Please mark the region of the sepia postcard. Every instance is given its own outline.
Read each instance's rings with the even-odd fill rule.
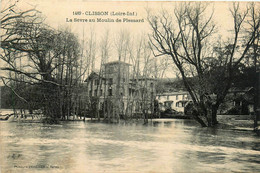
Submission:
[[[33,173],[37,172],[70,173],[145,173],[212,172],[260,172],[260,124],[260,67],[260,3],[240,1],[108,1],[68,0],[1,0],[0,5],[0,44],[0,173]]]

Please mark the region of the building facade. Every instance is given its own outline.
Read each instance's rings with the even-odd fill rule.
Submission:
[[[192,101],[192,100],[188,92],[184,91],[176,91],[178,92],[173,92],[157,94],[156,99],[158,100],[159,104],[160,110],[172,109],[179,112],[184,112],[184,109],[187,104]]]
[[[155,79],[146,77],[137,76],[133,77],[134,75],[130,73],[131,64],[119,61],[115,61],[104,64],[104,67],[98,72],[92,72],[84,83],[87,89],[85,93],[89,99],[94,98],[98,101],[98,109],[105,109],[103,113],[113,113],[114,109],[120,112],[120,114],[130,114],[139,112],[140,114],[144,110],[150,113],[153,111],[153,104],[156,95],[155,90]]]
[[[224,103],[220,105],[219,112],[217,113],[222,114],[236,114],[253,115],[254,113],[254,97],[255,91],[253,87],[239,88],[233,87],[231,88],[230,88],[225,98]]]

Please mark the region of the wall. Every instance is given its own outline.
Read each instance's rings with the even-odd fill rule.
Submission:
[[[167,93],[159,94],[156,96],[156,98],[162,106],[162,109],[165,109],[170,108],[179,112],[184,112],[184,108],[188,102],[189,101],[191,101],[191,99],[188,93],[186,92],[175,92],[171,93]]]

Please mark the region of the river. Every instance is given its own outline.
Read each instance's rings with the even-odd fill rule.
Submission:
[[[206,128],[202,128],[191,120],[168,120],[154,120],[145,126],[141,124],[115,124],[97,123],[77,121],[78,122],[64,122],[58,125],[49,125],[38,123],[16,123],[0,122],[0,147],[1,153],[0,160],[2,172],[87,172],[191,172],[260,172],[260,138],[250,131],[242,131]]]

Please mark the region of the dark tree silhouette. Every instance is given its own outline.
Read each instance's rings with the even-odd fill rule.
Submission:
[[[234,73],[238,67],[243,61],[247,53],[259,35],[259,26],[260,22],[259,11],[254,4],[247,4],[246,10],[241,10],[239,3],[234,3],[230,11],[233,18],[233,32],[230,34],[231,38],[225,42],[216,40],[216,37],[213,37],[216,32],[216,28],[213,19],[213,11],[209,16],[207,10],[209,6],[207,3],[193,2],[195,3],[182,3],[171,13],[164,11],[158,15],[153,15],[148,10],[148,20],[153,31],[150,37],[150,44],[154,51],[155,56],[170,56],[180,73],[185,87],[191,96],[194,105],[193,118],[203,126],[213,126],[218,123],[216,114],[219,107],[223,101],[232,83]],[[193,77],[193,80],[189,80],[189,77]]]

